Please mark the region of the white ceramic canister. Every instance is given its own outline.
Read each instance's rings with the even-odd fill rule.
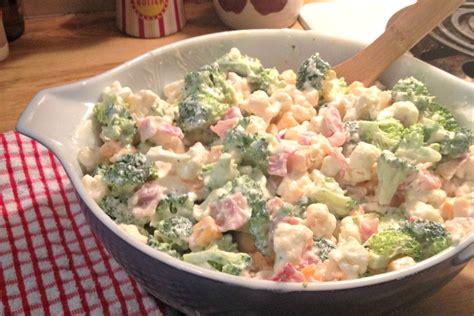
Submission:
[[[217,14],[221,20],[228,26],[234,29],[270,28],[285,28],[293,25],[296,21],[300,10],[304,3],[304,0],[213,0]]]
[[[163,37],[180,31],[185,26],[185,20],[183,0],[116,0],[117,25],[120,30],[132,36],[142,38],[152,38]]]

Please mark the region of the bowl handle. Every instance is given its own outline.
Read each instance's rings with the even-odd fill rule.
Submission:
[[[474,242],[472,242],[472,243],[462,250],[455,256],[454,260],[454,264],[459,265],[457,264],[462,264],[466,263],[472,259],[474,258]]]
[[[90,108],[88,104],[79,101],[79,97],[76,97],[76,89],[66,87],[47,89],[42,91],[35,95],[26,107],[17,122],[16,127],[17,131],[25,135],[38,141],[57,154],[65,149],[65,145],[70,143],[76,132],[77,128],[77,122],[81,122],[82,118],[89,112]],[[69,92],[71,96],[66,95],[64,92]]]

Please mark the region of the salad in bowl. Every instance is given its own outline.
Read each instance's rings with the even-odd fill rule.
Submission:
[[[461,126],[451,113],[433,97],[423,82],[413,77],[401,78],[390,90],[379,84],[367,88],[358,82],[346,84],[317,53],[307,58],[296,71],[267,68],[260,61],[233,48],[214,62],[188,73],[181,79],[167,84],[162,91],[141,90],[133,91],[116,81],[104,89],[101,100],[93,107],[93,117],[101,142],[98,146],[85,146],[79,152],[78,159],[84,171],[82,182],[86,190],[102,209],[124,231],[136,240],[182,261],[212,270],[243,277],[281,282],[322,282],[355,279],[407,268],[457,244],[474,232],[474,153],[471,131]]]

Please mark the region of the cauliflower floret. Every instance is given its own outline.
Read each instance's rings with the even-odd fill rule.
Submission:
[[[246,112],[252,114],[256,115],[262,118],[266,122],[267,126],[273,118],[278,115],[281,108],[281,102],[276,102],[272,103],[266,92],[258,90],[253,92],[249,97],[240,104],[240,108]]]
[[[104,103],[111,103],[115,101],[115,99],[118,103],[122,103],[128,96],[132,94],[132,90],[128,87],[122,87],[119,81],[114,81],[111,85],[105,88],[102,93],[102,98]]]
[[[409,200],[404,203],[404,207],[407,211],[410,217],[414,217],[422,219],[436,222],[443,223],[444,221],[440,214],[440,211],[432,206],[423,202],[416,200]]]
[[[96,175],[93,177],[89,176],[91,175],[86,175],[82,178],[82,182],[88,194],[98,203],[107,195],[109,191],[106,183],[101,175]]]
[[[196,143],[185,153],[182,154],[163,149],[162,146],[157,146],[150,148],[146,155],[147,161],[152,162],[160,161],[172,164],[172,168],[170,173],[175,173],[183,180],[190,181],[198,179],[201,173],[202,166],[207,161],[209,152],[207,150],[201,143]]]
[[[305,97],[307,101],[311,106],[315,107],[318,105],[319,101],[319,91],[316,89],[310,89],[302,92]]]
[[[126,100],[129,105],[129,112],[134,113],[139,117],[143,117],[155,114],[158,114],[164,118],[168,122],[173,122],[173,117],[171,108],[168,103],[160,98],[160,97],[150,90],[141,90],[136,93],[128,96]],[[166,109],[169,109],[171,113],[157,113],[156,111],[162,112]]]
[[[333,250],[329,253],[328,263],[325,275],[325,280],[342,279],[355,279],[359,277],[367,271],[369,256],[368,252],[355,238],[350,237],[344,242],[339,244],[337,248]]]
[[[362,239],[360,234],[359,225],[355,223],[352,217],[351,216],[347,216],[341,220],[339,229],[340,231],[338,239],[338,242],[341,243],[347,242],[350,238],[356,241],[360,244]]]
[[[249,94],[250,96],[251,91],[250,87],[246,78],[241,77],[237,74],[233,72],[228,72],[227,79],[234,88],[235,90],[235,94],[236,102],[237,104],[248,98]]]
[[[413,258],[406,256],[407,257],[402,257],[394,260],[389,263],[387,269],[389,271],[396,271],[401,270],[407,268],[416,264],[416,262]]]
[[[197,179],[201,174],[202,165],[204,164],[208,156],[208,152],[206,148],[200,143],[196,143],[188,150],[187,155],[192,158],[190,160],[181,162],[177,170],[177,174],[181,179],[189,181]]]
[[[316,115],[316,110],[314,109],[315,108],[302,106],[298,104],[294,104],[292,108],[292,112],[294,117],[297,121],[299,123],[310,120],[310,119]]]
[[[260,134],[267,129],[268,124],[260,117],[258,116],[252,115],[247,117],[248,121],[248,124],[245,129],[245,132],[252,135],[259,134]]]
[[[474,181],[474,154],[471,154],[466,160],[461,163],[459,167],[456,171],[455,175],[459,178],[469,181]]]
[[[180,99],[183,93],[184,89],[184,80],[182,79],[170,83],[164,86],[163,91],[165,96],[168,103],[173,103]]]
[[[417,122],[419,117],[419,112],[416,106],[412,102],[408,101],[400,101],[394,103],[380,112],[377,117],[377,120],[383,120],[387,119],[392,118],[398,119],[405,127],[411,126]]]
[[[304,93],[298,89],[293,85],[288,85],[280,91],[282,91],[286,92],[289,96],[290,95],[293,101],[293,104],[297,104],[303,107],[309,108],[313,107],[311,103],[315,100],[311,97],[310,96],[308,100]]]
[[[282,200],[289,203],[295,203],[306,194],[309,192],[314,185],[313,181],[309,178],[308,174],[304,174],[304,175],[300,177],[295,179],[288,176],[284,177],[277,190],[277,194],[281,196]]]
[[[321,168],[321,172],[326,176],[331,177],[335,177],[342,169],[341,164],[337,158],[333,155],[330,155],[323,158]]]
[[[314,237],[324,237],[330,240],[336,227],[337,220],[335,216],[329,212],[328,208],[325,204],[317,203],[308,206],[305,213],[305,224],[312,230]]]
[[[273,237],[274,238],[273,245],[274,245],[275,257],[274,272],[276,273],[280,272],[287,263],[298,264],[306,250],[312,246],[313,237],[313,233],[307,226],[300,224],[294,225],[284,222],[280,222],[275,229]]]
[[[354,149],[351,154],[349,161],[349,167],[346,171],[344,175],[344,180],[352,184],[368,181],[372,178],[372,167],[379,157],[382,152],[375,146],[364,142],[360,142]]]
[[[284,71],[280,74],[280,78],[287,84],[291,85],[295,85],[296,83],[297,76],[295,72],[291,69],[289,69]]]
[[[417,195],[411,196],[411,193],[417,191],[408,191],[407,194],[407,199],[416,199],[416,198],[421,201],[429,204],[436,208],[439,208],[442,203],[446,200],[447,196],[446,192],[444,190],[440,189],[435,189],[430,191],[420,195],[421,194]]]
[[[97,166],[100,162],[101,160],[101,156],[99,148],[93,148],[86,146],[79,151],[78,155],[78,159],[81,165],[85,168],[86,172],[92,172]]]
[[[387,107],[391,100],[391,95],[389,91],[382,91],[375,86],[366,88],[359,82],[354,82],[348,87],[349,91],[347,92],[351,93],[357,97],[354,103],[353,107],[347,109],[346,114],[344,117],[344,121],[353,120],[375,120],[377,117],[380,111]]]
[[[303,134],[308,132],[307,129],[307,124],[301,124],[290,128],[285,131],[284,137],[284,141],[290,140],[294,141],[298,141]]]
[[[278,103],[280,106],[281,111],[284,112],[290,111],[293,105],[293,100],[291,96],[286,92],[278,90],[279,91],[274,92],[271,97],[271,102],[274,104]]]
[[[140,232],[137,226],[136,225],[128,224],[124,224],[122,223],[117,225],[131,237],[137,240],[142,243],[146,244],[148,238],[142,234]]]

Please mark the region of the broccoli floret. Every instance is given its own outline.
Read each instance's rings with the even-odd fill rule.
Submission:
[[[235,97],[235,92],[232,86],[226,81],[225,74],[215,65],[213,66],[205,66],[197,71],[188,73],[185,78],[185,86],[183,98],[178,106],[178,113],[177,124],[186,135],[191,142],[198,141],[208,143],[214,136],[209,127],[218,121],[223,115],[226,110],[233,104]]]
[[[192,229],[193,223],[188,218],[181,216],[175,216],[168,219],[163,220],[158,223],[154,232],[154,237],[158,240],[162,242],[170,244],[172,248],[180,252],[184,251],[189,249],[189,245],[188,240],[192,233]]]
[[[416,167],[409,162],[395,156],[391,151],[384,150],[378,160],[377,169],[378,182],[377,193],[377,199],[379,204],[384,205],[389,205],[399,185],[409,176],[416,171]]]
[[[421,259],[422,248],[421,244],[409,235],[399,230],[385,230],[373,235],[368,239],[365,245],[369,252],[369,267],[374,270],[385,269],[390,261],[400,257],[409,256],[416,260]]]
[[[273,68],[266,68],[252,76],[247,77],[248,82],[252,91],[260,90],[264,91],[269,95],[271,95],[275,87],[278,83],[278,78],[279,74],[277,70]]]
[[[236,243],[234,242],[231,234],[224,234],[222,238],[218,240],[211,243],[208,248],[212,247],[215,245],[221,250],[228,252],[238,253],[238,247]]]
[[[401,158],[406,159],[414,163],[436,162],[440,161],[442,157],[440,153],[431,146],[424,146],[424,129],[423,125],[419,124],[415,124],[408,128],[403,132],[403,136],[401,140],[395,153],[396,156]]]
[[[328,177],[324,177],[317,185],[308,195],[309,199],[314,203],[314,202],[326,204],[330,212],[339,217],[343,217],[348,215],[357,205],[357,201],[348,196],[345,195],[345,192],[333,178]]]
[[[472,142],[472,133],[469,129],[461,127],[457,121],[447,108],[435,102],[425,85],[417,79],[411,77],[399,81],[393,88],[393,97],[396,101],[403,100],[408,100],[414,103],[420,111],[422,115],[422,123],[424,127],[424,141],[428,144],[437,144],[440,153],[449,158],[456,158],[467,152]]]
[[[429,106],[423,113],[424,117],[429,118],[434,121],[441,125],[441,127],[448,131],[455,132],[463,129],[458,122],[454,117],[449,111],[448,109],[441,105],[435,102],[431,102]]]
[[[247,199],[250,206],[253,207],[253,203],[256,203],[264,199],[262,190],[258,182],[253,179],[247,175],[241,175],[230,182],[231,186],[230,192],[233,193],[241,192]]]
[[[234,72],[240,76],[245,77],[251,76],[263,70],[264,68],[259,60],[255,58],[250,57],[246,55],[242,55],[238,49],[234,48],[230,50],[230,52],[226,54],[219,58],[216,62],[222,71],[227,72]]]
[[[123,145],[130,144],[134,141],[137,130],[136,124],[131,115],[125,106],[117,103],[104,101],[104,102],[96,104],[93,110],[93,115],[102,127],[100,138],[105,141],[115,140],[120,141]]]
[[[392,210],[391,210],[384,214],[379,217],[379,221],[378,230],[379,232],[384,230],[395,229],[399,229],[403,223],[405,223],[407,220],[404,210],[396,209]]]
[[[296,87],[301,90],[310,89],[315,88],[313,89],[322,90],[322,82],[326,77],[328,72],[331,68],[330,64],[322,59],[319,55],[319,53],[316,53],[305,60],[301,65],[299,69],[297,74],[297,78]]]
[[[412,77],[400,80],[393,88],[393,97],[396,101],[403,100],[408,100],[414,103],[420,111],[423,117],[422,122],[424,126],[424,141],[428,144],[438,144],[440,153],[449,158],[456,158],[467,152],[472,142],[472,133],[469,129],[461,127],[457,121],[447,108],[435,102],[434,97],[430,95],[429,91],[423,83]]]
[[[136,223],[136,221],[131,213],[128,208],[126,201],[121,200],[120,198],[109,195],[103,199],[99,205],[104,212],[115,221],[118,223],[131,224]]]
[[[215,189],[221,187],[238,176],[239,172],[237,168],[237,164],[232,160],[232,156],[227,153],[223,153],[219,158],[217,162],[211,165],[204,166],[203,169],[202,176],[204,185],[207,192],[210,192]]]
[[[313,239],[313,249],[315,253],[320,259],[323,262],[328,259],[328,256],[331,251],[336,248],[336,245],[331,240],[320,237],[318,237]]]
[[[350,197],[344,195],[344,193],[340,193],[332,191],[329,188],[319,187],[310,193],[310,197],[317,202],[322,203],[327,205],[329,210],[334,214],[339,217],[343,217],[348,215],[357,205],[357,201],[356,201]]]
[[[204,251],[194,252],[183,255],[183,261],[199,266],[209,269],[218,271],[233,275],[240,275],[242,271],[249,268],[252,261],[250,256],[245,253],[237,253],[229,252],[218,249],[217,245],[216,245]]]
[[[154,167],[147,163],[145,155],[139,153],[134,154],[126,154],[122,156],[112,164],[107,167],[104,173],[104,179],[108,185],[113,195],[119,196],[120,195],[128,195],[130,194],[154,175]]]
[[[258,59],[250,57],[246,55],[242,55],[238,49],[234,48],[229,52],[217,60],[216,63],[223,72],[233,72],[242,77],[246,77],[252,91],[261,90],[271,94],[273,87],[278,82],[278,71],[273,68],[264,68],[260,61]]]
[[[258,135],[250,135],[245,132],[245,127],[248,122],[248,119],[242,119],[236,127],[228,131],[224,139],[224,152],[231,153],[231,152],[236,153],[239,157],[239,165],[246,165],[259,168],[262,172],[267,172],[269,153],[268,147],[269,143],[266,139]]]
[[[470,130],[466,129],[462,129],[455,132],[451,132],[444,129],[436,122],[432,120],[424,118],[422,122],[424,126],[425,134],[425,142],[431,147],[435,146],[439,147],[439,152],[445,157],[449,159],[454,159],[459,157],[468,151],[470,146],[472,143],[472,134]]]
[[[91,174],[92,177],[99,175],[103,177],[107,169],[107,165],[105,164],[101,164],[96,167],[96,168]]]
[[[254,236],[257,249],[264,255],[268,256],[271,255],[271,249],[268,243],[268,235],[271,223],[269,214],[266,205],[262,190],[258,182],[246,175],[242,175],[234,179],[231,183],[231,193],[241,192],[246,198],[248,204],[252,210],[252,214],[249,222],[249,231]]]
[[[451,133],[443,140],[439,142],[440,148],[440,152],[445,156],[452,159],[457,158],[466,153],[469,149],[472,143],[472,136],[470,131],[466,129],[457,132]]]
[[[435,222],[422,220],[417,220],[413,222],[407,222],[402,226],[401,231],[409,235],[418,242],[422,245],[422,252],[421,259],[428,258],[442,251],[450,246],[450,241],[448,237],[448,234],[444,227],[440,224]]]
[[[150,235],[148,237],[147,244],[153,248],[163,252],[171,256],[176,258],[181,259],[181,254],[177,251],[168,243],[161,242],[157,240],[154,236]]]
[[[177,107],[177,103],[171,104],[159,98],[158,97],[151,107],[151,111],[150,115],[163,117],[164,118],[168,120],[173,121],[176,115]]]
[[[430,104],[433,100],[435,98],[431,96],[427,88],[424,83],[420,81],[413,77],[409,77],[404,79],[400,79],[394,86],[392,90],[392,98],[396,101],[410,101],[421,111],[425,110]]]
[[[249,229],[250,233],[254,236],[255,240],[255,245],[260,252],[265,256],[269,256],[272,254],[272,250],[269,244],[268,239],[268,235],[270,230],[271,224],[270,216],[267,209],[265,200],[261,200],[253,203],[252,212]]]
[[[153,223],[162,220],[166,220],[175,216],[181,216],[185,217],[189,219],[193,219],[192,212],[194,204],[194,201],[189,194],[183,194],[179,195],[169,195],[165,197],[160,200],[154,216],[153,215],[152,225],[155,226]]]
[[[400,140],[403,133],[404,127],[398,120],[394,119],[385,119],[387,120],[375,121],[359,121],[355,122],[357,125],[357,129],[355,126],[351,126],[351,130],[353,134],[351,137],[355,137],[355,133],[358,129],[358,136],[360,140],[374,145],[383,150],[393,150],[398,144]]]

